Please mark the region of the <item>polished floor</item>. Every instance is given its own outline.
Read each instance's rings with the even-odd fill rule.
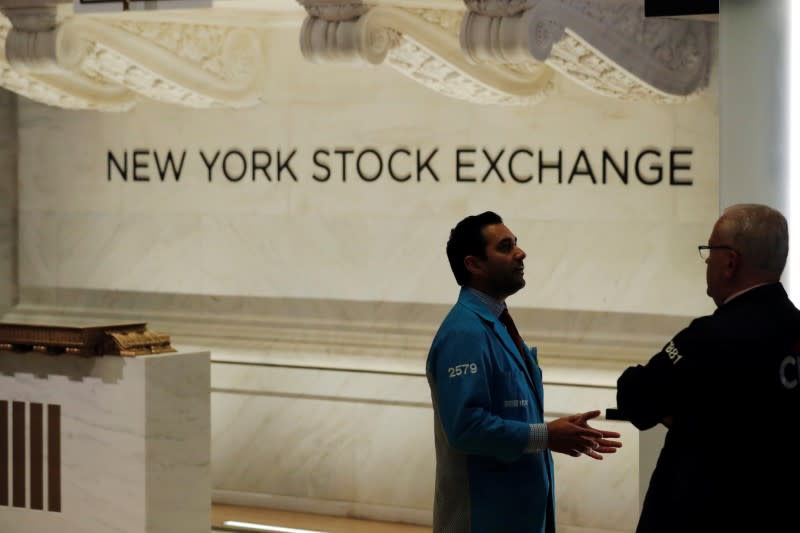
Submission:
[[[255,529],[236,528],[223,525],[227,521],[235,521],[274,526],[273,531],[284,531],[288,528],[325,533],[431,533],[431,528],[411,525],[369,521],[348,518],[282,511],[214,504],[212,508],[212,531],[259,531]],[[271,531],[262,529],[261,531]]]

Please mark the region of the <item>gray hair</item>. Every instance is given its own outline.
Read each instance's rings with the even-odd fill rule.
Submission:
[[[785,266],[788,254],[788,226],[785,217],[778,211],[765,205],[755,204],[736,204],[725,209],[719,221],[721,231],[731,246],[741,254],[743,266],[747,268],[780,277]]]

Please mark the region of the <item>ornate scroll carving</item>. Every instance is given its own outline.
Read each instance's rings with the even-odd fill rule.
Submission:
[[[354,20],[365,13],[370,7],[359,1],[352,1],[348,2],[324,0],[298,0],[310,16],[319,18],[330,21],[339,21]]]
[[[535,6],[539,0],[464,0],[464,2],[470,12],[478,13],[484,15],[495,17],[510,16],[521,13]]]
[[[440,9],[393,8],[393,0],[376,5],[357,0],[298,0],[308,13],[300,31],[301,50],[306,59],[319,62],[385,64],[438,93],[477,103],[526,105],[541,101],[552,87],[551,78],[557,73],[599,94],[622,99],[680,102],[699,94],[707,85],[711,45],[708,22],[645,18],[640,0],[465,0],[466,7],[439,1]],[[245,106],[258,102],[263,80],[262,35],[239,15],[216,20],[213,13],[184,18],[72,15],[41,0],[19,0],[11,4],[0,2],[8,19],[0,17],[0,85],[35,100],[60,107],[109,110],[128,110],[141,97],[192,107]],[[33,2],[33,8],[13,7]]]
[[[710,61],[710,33],[706,22],[665,19],[645,19],[642,3],[629,0],[611,0],[603,2],[588,0],[538,0],[500,2],[466,0],[471,11],[464,18],[461,35],[462,49],[473,61],[491,63],[513,63],[542,62],[574,81],[604,95],[625,99],[647,99],[664,102],[679,102],[697,94],[707,86]]]
[[[11,67],[9,63],[0,59],[0,85],[9,90],[45,104],[72,109],[96,109],[121,111],[129,108],[135,103],[135,96],[124,89],[93,81],[80,75],[65,71],[56,75],[46,73],[34,74],[24,68],[16,69]],[[8,19],[0,17],[0,58],[8,57],[5,44],[12,27]]]
[[[525,71],[508,68],[503,65],[475,65],[466,58],[459,48],[457,19],[461,13],[422,10],[408,11],[386,7],[375,7],[357,19],[350,21],[329,21],[316,17],[307,17],[301,31],[301,50],[307,59],[318,62],[365,62],[373,64],[385,63],[414,80],[439,93],[476,103],[528,104],[540,101],[551,88],[552,69],[546,68],[535,68]]]
[[[614,98],[676,103],[697,95],[707,86],[711,45],[708,24],[703,22],[644,18],[642,2],[634,0],[465,0],[469,11],[457,27],[455,22],[463,17],[460,11],[426,9],[404,10],[382,6],[348,11],[350,18],[330,14],[333,3],[320,0],[302,0],[310,13],[301,30],[301,48],[306,59],[321,62],[365,62],[373,64],[385,63],[436,92],[478,103],[531,104],[540,101],[548,91],[550,77],[557,72],[595,92]],[[460,51],[453,48],[453,39],[460,41]]]
[[[255,104],[260,94],[263,72],[260,36],[252,30],[243,27],[171,23],[140,20],[101,19],[82,16],[69,18],[52,27],[34,28],[28,25],[10,27],[7,21],[0,28],[7,64],[0,62],[0,84],[31,99],[62,107],[111,110],[125,110],[133,106],[139,96],[192,107],[237,107]]]
[[[330,21],[315,17],[306,17],[301,30],[301,50],[305,58],[313,62],[326,62],[351,63],[366,62],[372,64],[381,64],[389,51],[400,43],[400,34],[387,26],[370,25],[370,17],[362,17],[354,20],[342,21]]]

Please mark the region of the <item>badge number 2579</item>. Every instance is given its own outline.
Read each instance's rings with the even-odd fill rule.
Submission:
[[[477,364],[472,363],[470,364],[462,364],[451,367],[448,368],[448,373],[450,378],[462,376],[469,374],[476,374],[478,369]]]

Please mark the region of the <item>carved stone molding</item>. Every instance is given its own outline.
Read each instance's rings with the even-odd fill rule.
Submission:
[[[335,20],[331,21],[314,16],[306,18],[301,29],[301,50],[305,58],[312,62],[323,63],[360,63],[379,64],[384,61],[389,51],[400,43],[400,34],[390,27],[371,24],[372,15],[344,21]]]
[[[552,89],[557,74],[602,95],[621,99],[676,103],[692,98],[707,87],[711,56],[711,24],[704,22],[644,17],[642,0],[463,0],[435,0],[424,8],[413,8],[403,0],[368,3],[361,0],[297,0],[307,14],[300,30],[300,46],[305,59],[317,62],[386,65],[424,86],[446,96],[481,104],[531,105],[542,101]],[[244,12],[207,10],[179,16],[170,13],[130,15],[74,15],[67,0],[0,0],[0,82],[0,86],[46,104],[75,109],[124,110],[132,108],[141,97],[190,107],[236,107],[256,104],[263,90],[265,32],[289,11],[261,11],[262,15],[247,17]]]
[[[310,16],[320,18],[329,21],[344,21],[356,19],[368,11],[369,6],[362,2],[357,0],[353,1],[327,0],[298,0],[298,3],[303,6]]]
[[[346,17],[331,9],[336,3],[329,0],[300,0],[310,14],[301,30],[301,49],[307,60],[319,62],[386,64],[438,93],[476,103],[528,105],[541,101],[551,89],[550,79],[557,73],[597,93],[624,100],[645,100],[666,103],[683,102],[701,93],[707,87],[711,56],[711,36],[708,22],[645,18],[642,1],[635,0],[465,0],[468,12],[450,9],[402,9],[379,5],[365,11],[362,3]]]
[[[307,17],[301,30],[301,51],[308,61],[323,62],[386,64],[428,88],[451,97],[482,104],[533,104],[544,98],[551,89],[552,70],[546,67],[523,70],[500,65],[477,65],[467,59],[460,49],[458,35],[461,13],[456,11],[404,10],[388,7],[374,7],[358,18],[350,21],[327,20],[313,16]]]
[[[169,332],[172,344],[187,349],[189,345],[211,349],[215,360],[261,361],[287,365],[414,372],[424,376],[424,359],[439,323],[451,305],[439,304],[340,301],[321,299],[280,299],[232,296],[218,296],[89,289],[21,287],[19,304],[1,317],[3,322],[26,324],[37,323],[56,324],[129,323],[146,318],[152,330]],[[587,311],[517,308],[515,318],[523,337],[535,339],[541,356],[564,366],[622,368],[628,364],[643,362],[663,346],[663,342],[688,322],[692,317]]]
[[[165,102],[194,107],[238,107],[255,104],[261,92],[263,69],[260,36],[249,28],[193,23],[160,22],[141,19],[130,20],[73,16],[54,22],[50,11],[6,10],[7,19],[0,19],[0,43],[6,62],[0,62],[0,85],[34,100],[61,107],[82,109],[123,110],[131,108],[141,96]]]
[[[507,16],[512,16],[523,12],[535,6],[539,0],[463,0],[468,10],[468,11],[488,16],[498,17]]]
[[[520,63],[541,62],[574,81],[600,94],[628,100],[644,99],[662,102],[680,102],[698,94],[707,86],[711,55],[711,38],[708,22],[645,18],[642,2],[630,0],[611,0],[600,2],[589,0],[529,0],[525,2],[467,1],[470,12],[464,17],[461,34],[461,46],[467,56],[477,63]]]

